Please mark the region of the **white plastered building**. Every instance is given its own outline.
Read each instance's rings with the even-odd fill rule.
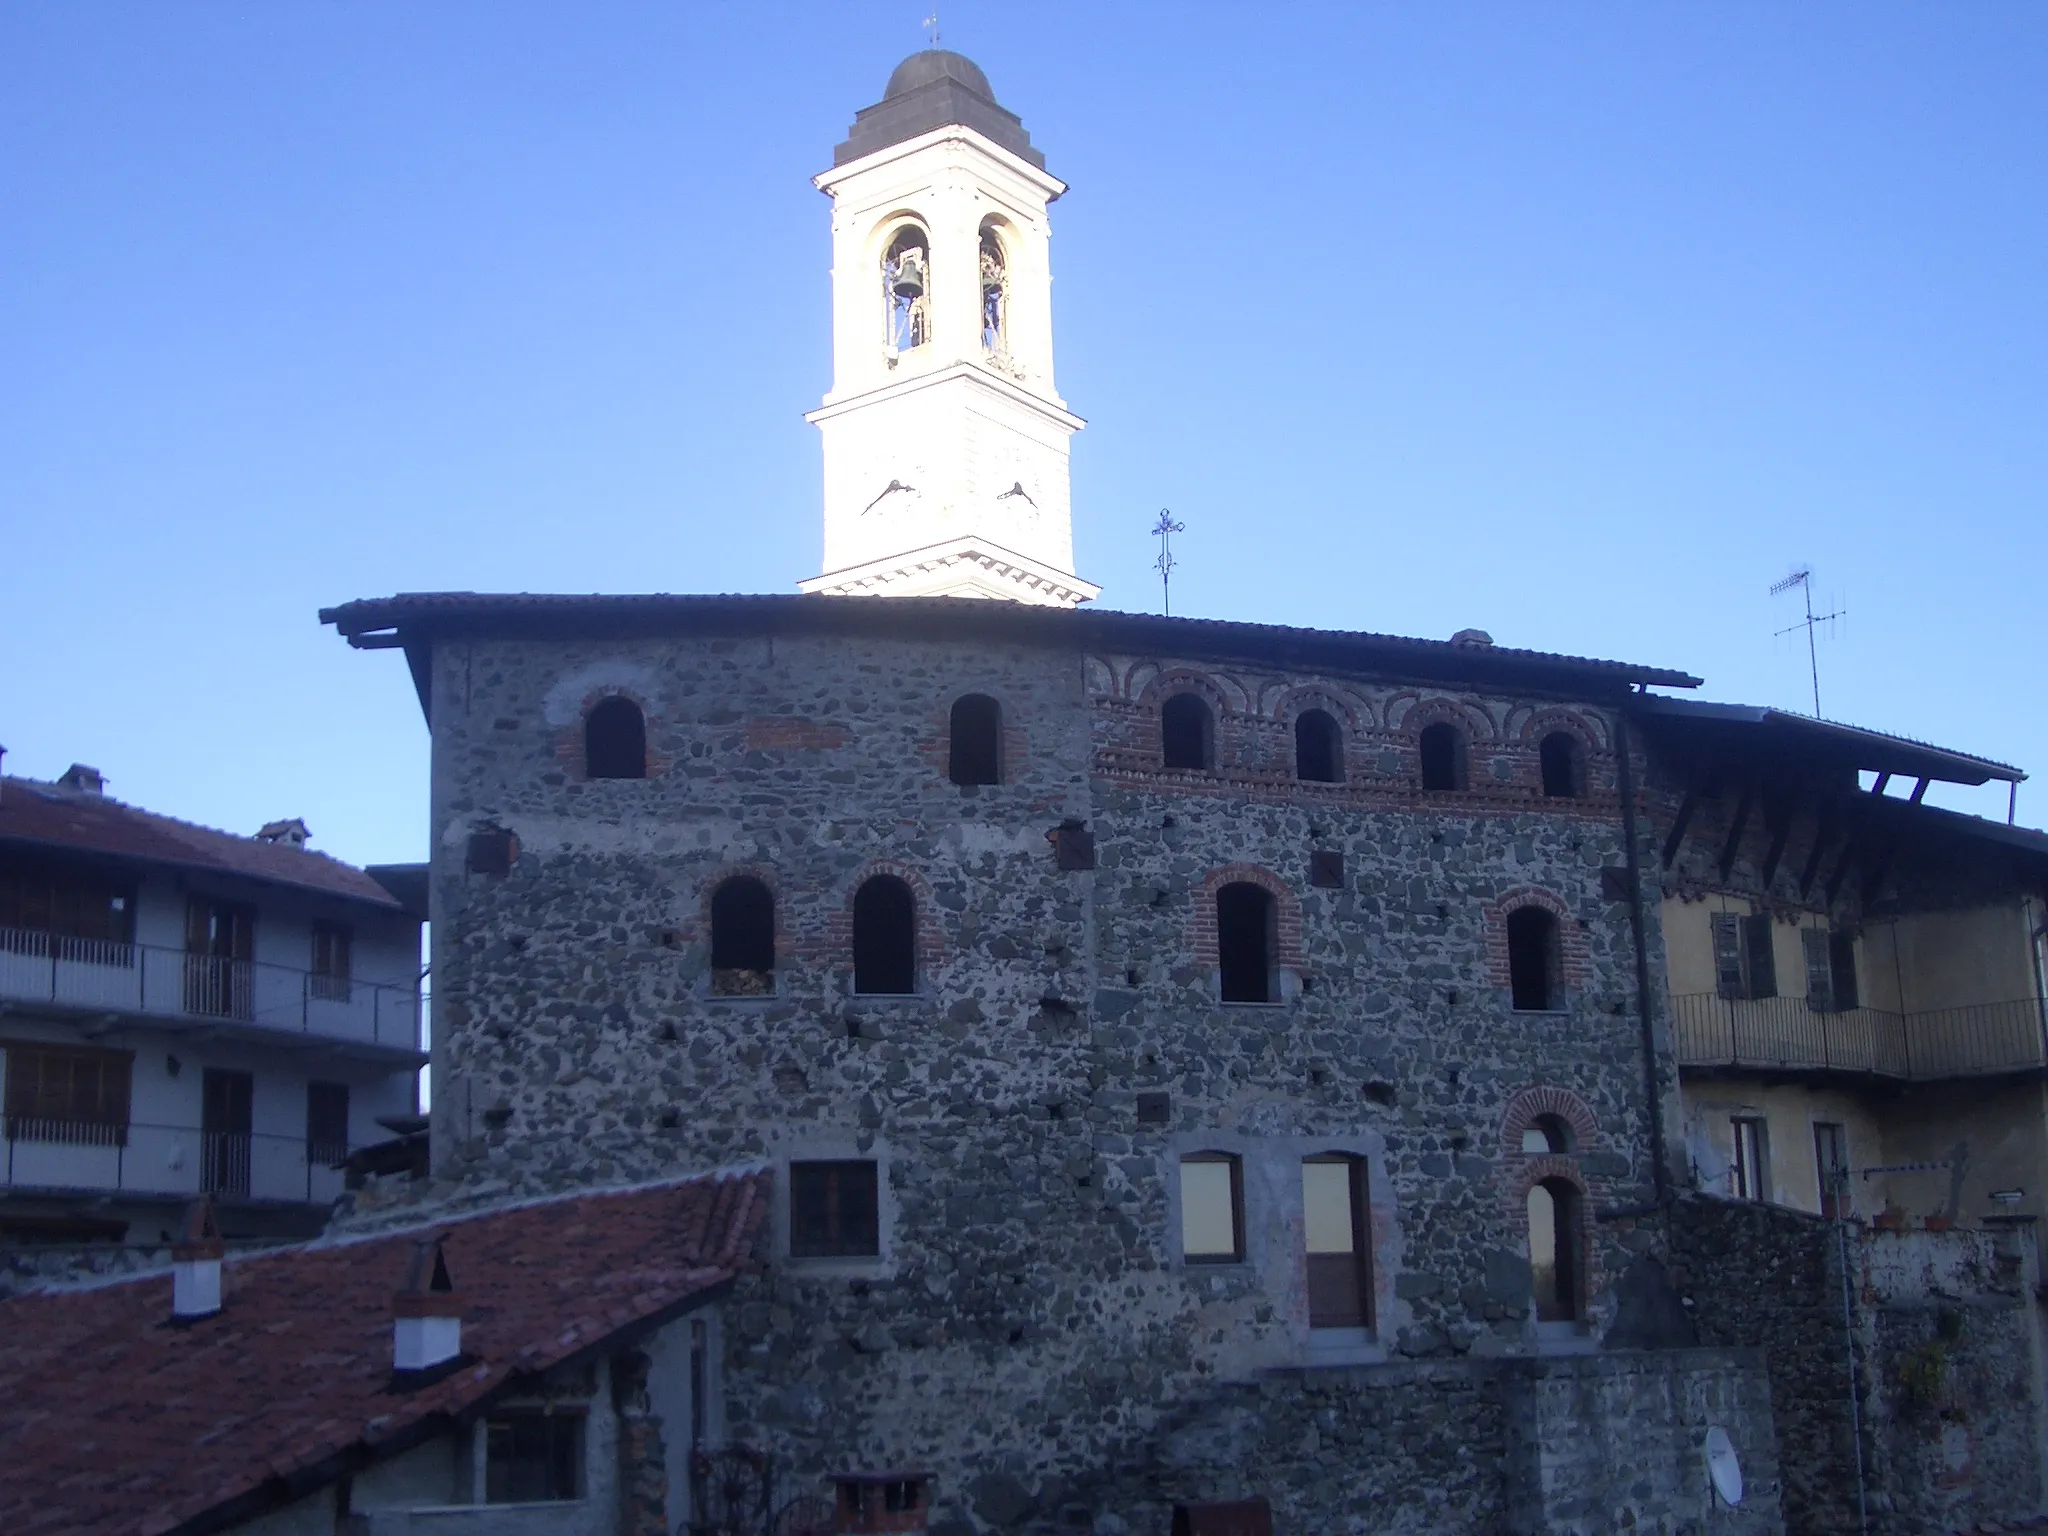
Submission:
[[[806,416],[821,430],[824,456],[824,574],[799,584],[805,593],[989,597],[1071,607],[1100,591],[1074,574],[1068,440],[1084,423],[1066,408],[1054,385],[1048,207],[1067,187],[1048,173],[1018,118],[997,104],[981,70],[961,55],[933,48],[914,55],[893,72],[882,102],[863,110],[816,185],[833,199],[834,380],[821,406]]]

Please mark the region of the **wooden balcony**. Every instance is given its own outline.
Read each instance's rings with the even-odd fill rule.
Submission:
[[[1670,999],[1680,1067],[1745,1069],[1801,1074],[1823,1073],[1922,1081],[2020,1074],[2048,1069],[2048,1025],[2038,998],[1907,1013],[1868,1008],[1824,1012],[1811,1008],[1803,997],[1731,1000],[1714,994],[1689,994]]]

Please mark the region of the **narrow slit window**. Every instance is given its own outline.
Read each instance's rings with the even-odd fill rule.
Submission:
[[[1364,1160],[1353,1156],[1329,1155],[1305,1159],[1302,1170],[1306,1271],[1310,1328],[1361,1328],[1369,1325],[1369,1272]]]
[[[877,875],[864,882],[855,896],[853,918],[853,941],[856,994],[908,995],[916,991],[916,900],[908,884],[897,876]]]
[[[1512,1007],[1518,1011],[1548,1011],[1560,1006],[1557,973],[1558,928],[1553,914],[1541,907],[1530,905],[1517,908],[1506,919]]]
[[[589,779],[642,779],[646,777],[646,739],[644,714],[633,700],[615,695],[598,702],[585,717],[585,769]]]
[[[1327,711],[1317,708],[1303,711],[1295,720],[1295,744],[1296,778],[1304,782],[1337,783],[1343,779],[1343,738],[1336,719]]]
[[[1766,1123],[1761,1117],[1739,1116],[1731,1119],[1733,1155],[1730,1173],[1732,1192],[1739,1199],[1761,1201],[1768,1200],[1768,1145]]]
[[[1202,1153],[1183,1157],[1180,1167],[1181,1218],[1183,1259],[1189,1263],[1238,1263],[1245,1257],[1242,1167],[1237,1156],[1219,1153]]]
[[[1580,1197],[1577,1188],[1565,1179],[1549,1179],[1532,1186],[1528,1195],[1529,1249],[1536,1320],[1540,1323],[1570,1322],[1578,1318],[1579,1306]]]
[[[1274,896],[1260,885],[1239,881],[1222,886],[1215,897],[1221,1000],[1230,1003],[1267,1003],[1275,1000],[1277,917]]]
[[[954,702],[950,717],[948,770],[951,781],[959,785],[995,785],[1002,781],[1001,747],[1002,721],[1000,705],[993,697],[969,693]]]
[[[713,994],[721,996],[765,996],[774,992],[775,924],[774,899],[764,882],[750,876],[736,876],[723,882],[713,894],[711,906],[711,957]]]
[[[1464,736],[1457,727],[1447,722],[1438,722],[1423,728],[1418,740],[1422,785],[1425,792],[1452,792],[1464,790],[1466,781],[1466,748]]]
[[[1549,798],[1578,798],[1584,793],[1583,755],[1580,743],[1570,732],[1554,731],[1541,738],[1539,749],[1543,794]]]
[[[1167,699],[1161,709],[1162,755],[1164,767],[1171,770],[1208,771],[1213,763],[1214,728],[1213,714],[1206,700],[1194,693],[1178,693]]]

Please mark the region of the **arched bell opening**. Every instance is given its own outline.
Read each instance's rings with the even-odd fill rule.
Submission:
[[[885,310],[885,346],[890,356],[922,346],[931,339],[930,310],[930,241],[927,232],[917,224],[906,224],[893,235],[886,249],[880,270]]]

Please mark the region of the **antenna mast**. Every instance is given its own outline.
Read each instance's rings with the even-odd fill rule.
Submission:
[[[1805,614],[1803,619],[1774,633],[1781,637],[1803,628],[1806,632],[1809,648],[1809,659],[1815,719],[1821,718],[1816,649],[1814,631],[1817,625],[1827,623],[1846,616],[1846,609],[1818,615],[1813,612],[1811,593],[1811,567],[1802,566],[1769,588],[1769,595],[1777,596],[1798,586],[1804,596]]]
[[[1170,573],[1178,563],[1170,548],[1170,535],[1185,531],[1184,524],[1174,519],[1168,509],[1162,508],[1152,533],[1160,538],[1160,553],[1153,565],[1161,573],[1163,610],[1166,616],[1170,616]]]

